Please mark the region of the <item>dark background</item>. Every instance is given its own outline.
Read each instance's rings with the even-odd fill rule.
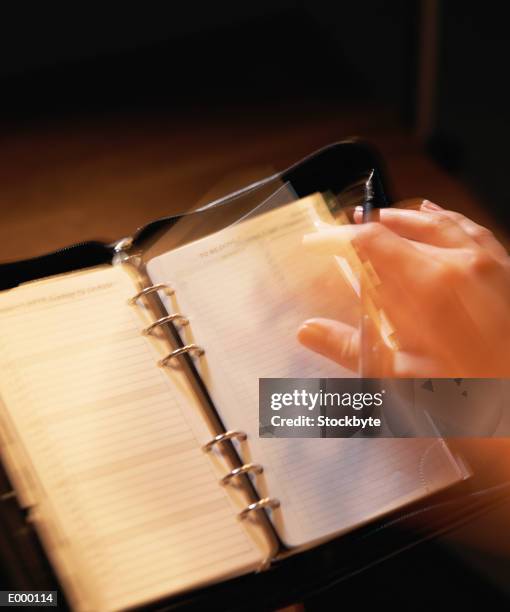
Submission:
[[[156,216],[187,208],[265,175],[267,168],[281,168],[319,145],[357,134],[375,141],[387,158],[398,194],[427,196],[503,228],[509,221],[508,142],[510,135],[510,105],[508,81],[509,37],[504,3],[426,0],[359,0],[348,2],[261,0],[254,2],[167,3],[166,10],[147,3],[94,6],[80,1],[55,9],[47,3],[15,5],[2,11],[0,34],[0,259],[9,260],[34,255],[78,240],[118,238]],[[499,605],[508,597],[508,557],[469,548],[470,528],[483,535],[484,524],[468,528],[463,537],[418,549],[338,588],[329,597],[343,605],[359,595],[364,605],[386,603],[405,610],[408,601],[417,610],[449,603],[472,609],[479,603]],[[331,601],[321,597],[306,603],[307,609],[326,609]],[[232,181],[221,182],[231,169],[236,175]]]
[[[510,131],[510,103],[507,73],[510,48],[504,3],[454,0],[436,2],[359,0],[355,2],[261,0],[257,2],[173,3],[164,10],[155,6],[102,5],[101,10],[81,1],[56,10],[46,3],[16,5],[2,18],[0,71],[2,128],[18,130],[29,122],[74,116],[128,112],[170,114],[178,110],[204,117],[244,112],[248,121],[253,110],[279,116],[284,105],[323,104],[330,109],[355,104],[392,110],[398,122],[417,132],[428,153],[444,168],[460,177],[501,220],[507,214],[509,199],[506,177],[508,158],[506,149]],[[436,59],[426,95],[432,102],[423,127],[420,123],[420,82],[425,76],[419,59],[424,46]],[[424,12],[435,23],[431,34],[424,23]]]

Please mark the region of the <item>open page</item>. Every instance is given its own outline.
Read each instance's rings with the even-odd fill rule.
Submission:
[[[253,569],[262,556],[237,519],[235,509],[200,447],[209,434],[199,431],[201,422],[193,417],[192,397],[178,374],[157,368],[154,348],[140,332],[143,325],[135,308],[127,303],[135,288],[124,270],[111,266],[28,284],[0,295],[0,391],[3,402],[4,447],[9,469],[24,502],[34,506],[32,512],[46,548],[75,608],[98,611],[123,608]]]
[[[167,301],[167,309],[181,311],[191,320],[185,341],[194,341],[205,348],[206,353],[199,361],[200,371],[210,390],[227,428],[245,430],[249,436],[244,458],[264,464],[264,472],[256,481],[259,493],[279,498],[282,507],[274,512],[274,520],[285,542],[290,545],[301,545],[348,529],[459,480],[462,476],[442,440],[415,439],[284,439],[258,438],[258,379],[264,377],[338,377],[355,375],[326,359],[303,348],[296,339],[297,328],[305,319],[318,316],[339,319],[355,325],[358,320],[357,294],[341,275],[339,262],[333,258],[327,264],[306,253],[301,246],[303,234],[317,230],[330,217],[324,199],[316,195],[231,226],[222,231],[149,261],[148,270],[154,282],[170,282],[175,289],[175,296]]]

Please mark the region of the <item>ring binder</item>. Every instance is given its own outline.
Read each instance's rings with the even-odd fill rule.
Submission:
[[[167,295],[174,295],[174,289],[165,283],[159,283],[146,287],[133,296],[129,300],[129,304],[134,305],[140,298],[159,291],[163,290],[167,292]]]
[[[227,448],[225,457],[228,458],[230,472],[220,479],[219,484],[227,487],[236,477],[246,475],[246,481],[241,482],[248,496],[246,502],[251,502],[237,515],[241,519],[245,519],[249,513],[266,508],[274,508],[279,507],[280,503],[277,499],[271,498],[256,499],[260,496],[255,490],[248,477],[248,473],[259,474],[263,472],[263,466],[256,463],[250,463],[242,464],[242,460],[238,456],[236,450]],[[147,300],[149,307],[155,306],[156,315],[155,320],[140,331],[143,336],[151,336],[157,328],[162,328],[167,324],[179,336],[175,328],[179,325],[184,326],[190,323],[188,318],[179,312],[165,314],[165,308],[158,291],[164,291],[168,295],[173,295],[176,291],[168,283],[153,283],[142,289],[128,300],[129,305],[136,305],[141,298],[154,294],[151,298]],[[199,356],[205,354],[205,349],[194,343],[182,345],[182,339],[178,338],[175,342],[170,339],[170,346],[174,349],[157,362],[159,367],[170,367],[174,359],[186,354]],[[241,441],[247,440],[246,432],[230,430],[218,434],[201,448],[206,452],[211,451],[215,446],[234,439]],[[132,265],[146,282],[150,283],[142,260],[135,255],[130,255],[121,249],[117,254],[122,253],[123,257],[120,263]],[[270,538],[273,551],[275,545],[272,533],[272,528],[268,517],[260,515],[258,523],[263,527],[266,536]],[[275,555],[271,553],[260,565],[258,572],[269,567]],[[234,453],[237,457],[234,461],[229,453]],[[271,536],[267,534],[266,529],[271,530]]]
[[[176,349],[171,352],[165,357],[158,362],[159,367],[164,367],[168,366],[171,360],[182,355],[187,353],[194,354],[197,356],[202,356],[206,351],[201,347],[195,344],[189,344],[182,347]]]
[[[250,504],[243,510],[239,513],[238,518],[242,520],[246,519],[250,513],[256,511],[261,510],[265,508],[269,508],[276,509],[281,505],[278,499],[266,497],[259,500]]]
[[[251,472],[258,474],[263,473],[263,466],[259,464],[253,463],[249,463],[242,466],[233,469],[220,480],[220,484],[224,486],[229,484],[233,478],[239,475],[244,474]]]
[[[233,439],[237,439],[240,441],[245,441],[247,438],[247,433],[240,431],[234,431],[230,430],[217,435],[211,440],[202,447],[203,451],[207,452],[211,451],[214,446],[225,441]]]
[[[190,322],[185,316],[179,313],[175,313],[160,318],[147,327],[142,330],[142,335],[151,335],[154,330],[160,326],[173,321],[177,321],[182,326],[186,325]]]

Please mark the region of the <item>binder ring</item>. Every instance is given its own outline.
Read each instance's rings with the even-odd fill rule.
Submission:
[[[157,320],[147,327],[142,330],[142,335],[151,335],[155,329],[162,325],[173,321],[177,321],[183,326],[188,324],[189,320],[185,317],[179,313],[175,313],[163,317]]]
[[[263,467],[259,464],[252,463],[248,463],[240,467],[233,469],[219,481],[224,486],[229,484],[233,478],[239,475],[249,473],[247,472],[252,472],[256,474],[259,474],[263,472]]]
[[[237,439],[244,442],[247,438],[247,433],[240,431],[235,431],[231,430],[217,435],[215,437],[202,447],[203,451],[207,452],[211,451],[214,446],[223,442],[233,439]]]
[[[264,508],[270,508],[274,509],[279,507],[280,503],[278,499],[266,497],[259,500],[250,504],[243,510],[239,513],[238,518],[242,520],[246,519],[250,513],[256,511],[260,510]]]
[[[168,295],[172,295],[175,291],[168,285],[164,283],[159,283],[145,288],[140,291],[135,295],[129,299],[129,304],[134,305],[140,298],[159,291],[164,289]]]
[[[195,354],[197,357],[205,353],[205,350],[201,347],[195,344],[189,344],[174,350],[165,357],[158,362],[159,367],[165,367],[170,364],[171,360],[182,355],[186,353]]]

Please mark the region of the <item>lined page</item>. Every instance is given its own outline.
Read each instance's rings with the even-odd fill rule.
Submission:
[[[320,259],[305,252],[301,246],[302,234],[318,229],[327,217],[324,201],[317,195],[246,221],[153,260],[148,268],[154,282],[171,282],[176,290],[176,307],[190,318],[191,339],[207,350],[201,361],[201,372],[229,429],[244,429],[249,435],[249,459],[264,464],[264,474],[256,482],[262,493],[280,498],[282,508],[274,513],[281,536],[288,545],[299,545],[348,529],[386,511],[459,480],[459,471],[443,443],[429,440],[303,439],[271,439],[258,437],[258,379],[264,377],[338,377],[355,375],[300,346],[296,339],[297,328],[306,318],[319,316],[357,323],[358,304],[354,292],[340,274],[337,261]]]
[[[119,609],[252,569],[261,556],[237,520],[236,513],[200,445],[189,393],[176,374],[169,374],[156,366],[157,356],[149,341],[139,333],[142,326],[136,307],[126,305],[135,288],[123,269],[113,267],[60,277],[24,286],[0,295],[0,390],[14,431],[30,460],[29,468],[38,487],[36,514],[46,535],[46,544],[78,609],[99,610]]]

